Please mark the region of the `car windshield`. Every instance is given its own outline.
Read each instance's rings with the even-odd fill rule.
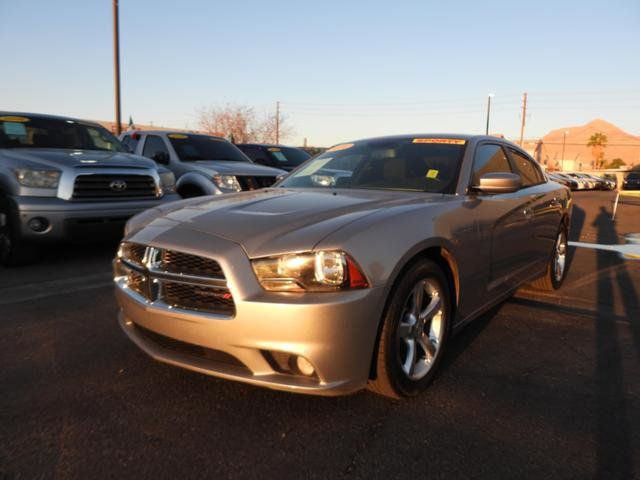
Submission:
[[[278,186],[298,188],[330,188],[375,189],[443,193],[453,193],[466,144],[466,140],[435,138],[404,138],[378,139],[338,145],[330,149],[284,179]]]
[[[276,165],[288,166],[295,167],[301,164],[310,158],[309,154],[303,150],[289,147],[268,147],[267,149],[271,157],[275,162]]]
[[[0,148],[52,148],[86,150],[97,150],[121,152],[125,151],[119,140],[104,128],[99,125],[68,119],[15,115],[0,116]]]
[[[225,161],[251,162],[236,146],[225,140],[220,138],[204,135],[168,134],[168,137],[172,145],[181,161],[216,160]]]
[[[631,172],[633,173],[629,173],[626,178],[628,180],[636,180],[640,179],[640,173],[639,173]]]

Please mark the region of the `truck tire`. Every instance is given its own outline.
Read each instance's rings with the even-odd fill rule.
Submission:
[[[0,265],[7,266],[17,266],[27,264],[33,262],[36,257],[36,251],[35,247],[20,240],[16,229],[11,220],[11,217],[5,203],[5,205],[0,205]]]

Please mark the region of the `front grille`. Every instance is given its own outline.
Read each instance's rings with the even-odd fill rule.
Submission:
[[[172,250],[164,250],[162,254],[162,265],[165,271],[173,273],[177,273],[218,278],[225,278],[222,270],[216,261],[198,256],[184,253]]]
[[[246,190],[253,190],[257,189],[270,187],[274,184],[276,180],[276,176],[236,176],[237,179],[243,191]]]
[[[124,241],[120,246],[116,271],[116,276],[121,278],[129,289],[153,303],[179,309],[228,316],[235,316],[235,304],[226,283],[226,279],[218,261],[173,250],[161,249]]]
[[[235,357],[225,352],[180,341],[157,333],[147,329],[134,323],[135,330],[146,338],[164,349],[185,355],[205,359],[216,363],[228,365],[241,368],[248,370],[246,366]]]
[[[73,199],[80,200],[132,198],[157,198],[157,189],[155,181],[153,177],[146,175],[128,175],[106,174],[81,174],[76,177],[74,184]]]
[[[221,290],[212,288],[205,286],[164,282],[162,286],[162,290],[161,295],[164,302],[173,307],[189,310],[202,311],[213,311],[224,314],[231,315],[235,314],[235,306],[230,294],[227,289]]]

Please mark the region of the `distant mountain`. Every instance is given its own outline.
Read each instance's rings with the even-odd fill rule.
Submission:
[[[606,159],[611,160],[615,158],[622,158],[628,166],[640,164],[640,137],[628,133],[611,123],[601,119],[596,119],[584,125],[566,127],[553,130],[542,137],[540,146],[536,149],[531,141],[526,143],[527,150],[538,153],[537,158],[550,167],[562,161],[563,139],[566,131],[564,154],[565,161],[574,164],[576,169],[587,168],[591,167],[593,160],[591,148],[586,145],[593,134],[599,132],[606,134],[608,138],[608,146],[604,149]]]

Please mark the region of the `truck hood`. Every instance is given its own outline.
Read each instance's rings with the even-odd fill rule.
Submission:
[[[172,229],[187,229],[224,238],[241,245],[251,258],[283,253],[309,250],[328,235],[348,224],[381,209],[390,210],[394,207],[417,206],[444,201],[443,195],[436,194],[338,189],[325,191],[317,189],[265,189],[256,191],[210,197],[199,197],[156,208],[154,213],[148,211],[133,219],[127,229],[129,240],[152,243],[155,238],[170,239]]]
[[[250,162],[217,160],[205,160],[199,161],[188,162],[204,173],[210,174],[217,173],[224,175],[253,176],[271,176],[275,177],[286,173],[282,170]]]
[[[122,152],[113,152],[90,150],[56,149],[34,148],[16,148],[14,149],[0,149],[0,155],[13,162],[18,166],[26,168],[53,168],[96,167],[131,168],[156,168],[155,162],[140,156]]]

